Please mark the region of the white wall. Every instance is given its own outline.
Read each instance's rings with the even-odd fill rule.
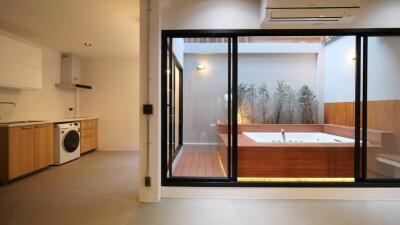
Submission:
[[[144,187],[143,177],[146,175],[147,154],[141,154],[140,197],[140,201],[159,201],[160,196],[160,116],[159,112],[160,108],[160,79],[160,36],[162,29],[231,29],[259,28],[259,0],[171,0],[159,2],[151,1],[152,10],[150,14],[150,25],[151,29],[150,38],[150,44],[151,48],[149,53],[151,84],[151,101],[155,106],[155,114],[151,117],[150,136],[151,141],[150,152],[150,175],[155,182],[151,188]],[[361,15],[350,24],[339,24],[335,27],[399,27],[400,23],[400,1],[392,0],[362,0],[362,6]],[[147,7],[141,7],[141,25],[146,25]],[[308,28],[311,26],[293,25],[277,25],[276,28]],[[146,134],[140,136],[141,146],[144,150],[146,139]],[[145,33],[141,33],[141,45],[146,44],[147,37]],[[145,121],[145,117],[141,116],[141,130],[146,130]],[[140,76],[143,82],[148,71],[143,69]],[[142,96],[146,93],[146,87],[141,87]],[[317,28],[323,28],[334,27],[330,25],[322,25]],[[141,0],[142,6],[147,4],[147,1]],[[142,56],[146,57],[148,55],[143,53]]]
[[[397,87],[400,83],[400,66],[399,62],[400,56],[400,37],[369,37],[368,50],[368,100],[389,100],[400,99],[400,89]],[[325,102],[349,102],[355,100],[355,61],[351,59],[355,56],[355,37],[340,37],[340,38],[328,44],[325,49]]]
[[[325,46],[325,84],[324,82],[325,90],[325,102],[339,102],[354,101],[355,93],[355,65],[356,61],[352,59],[355,57],[355,37],[351,36],[346,37],[341,37],[329,43]]]
[[[62,89],[55,87],[55,83],[60,83],[60,77],[61,53],[58,51],[34,44],[26,40],[1,32],[4,34],[17,39],[36,46],[42,49],[43,53],[42,67],[43,69],[43,90],[26,90],[6,88],[0,88],[0,101],[7,101],[16,102],[16,107],[15,108],[10,105],[4,105],[0,104],[0,117],[4,120],[30,120],[47,119],[62,118],[74,116],[74,112],[69,112],[68,107],[74,107],[75,97],[75,93],[74,91]]]
[[[132,59],[93,59],[91,60],[85,60],[81,63],[82,67],[82,75],[81,80],[85,83],[92,85],[93,90],[81,90],[79,94],[80,96],[80,116],[95,116],[99,118],[99,150],[116,151],[136,151],[140,148],[138,139],[139,135],[139,97],[137,91],[139,89],[138,60]]]
[[[168,1],[161,1],[160,7],[161,9],[160,14],[162,23],[161,26],[167,29],[219,29],[242,28],[258,28],[259,16],[259,0],[170,0]]]

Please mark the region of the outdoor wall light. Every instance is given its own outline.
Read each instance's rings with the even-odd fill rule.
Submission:
[[[205,65],[203,64],[198,64],[197,66],[197,70],[205,70]]]

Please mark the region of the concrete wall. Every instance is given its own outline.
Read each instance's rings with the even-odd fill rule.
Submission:
[[[400,37],[369,37],[368,48],[368,94],[369,100],[391,100],[400,99],[400,87],[399,89],[400,81]]]
[[[327,44],[325,48],[325,81],[324,85],[325,89],[325,102],[337,102],[354,101],[355,89],[355,65],[356,61],[352,59],[355,57],[355,37],[341,37]]]
[[[137,92],[139,88],[138,63],[137,59],[95,59],[91,60],[84,60],[82,63],[82,82],[92,85],[93,90],[81,90],[79,94],[80,96],[80,112],[81,116],[97,116],[99,119],[99,150],[116,151],[139,151],[139,109],[139,96]]]
[[[400,37],[370,37],[368,45],[368,96],[369,100],[389,100],[400,99],[400,90],[398,86],[400,83],[400,67],[399,63],[400,55]],[[355,37],[341,37],[336,40],[328,44],[325,49],[325,102],[347,102],[354,101],[355,83],[355,60],[352,59],[355,57]]]

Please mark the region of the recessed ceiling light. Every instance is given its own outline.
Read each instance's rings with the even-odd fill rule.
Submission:
[[[86,42],[84,42],[83,45],[89,47],[93,46],[92,43]]]

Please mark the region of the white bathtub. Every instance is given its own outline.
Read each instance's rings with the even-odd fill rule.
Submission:
[[[317,132],[286,132],[286,143],[354,143],[354,139],[323,133]],[[248,137],[254,141],[258,143],[283,143],[282,133],[278,132],[243,132],[242,134]]]

